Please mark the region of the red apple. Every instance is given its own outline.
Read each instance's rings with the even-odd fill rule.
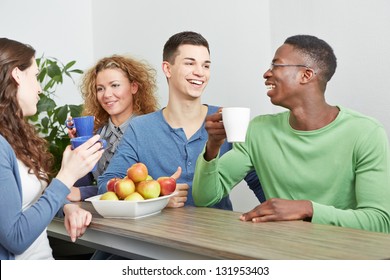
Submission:
[[[164,177],[159,177],[157,180],[160,185],[161,190],[160,195],[163,196],[168,195],[174,192],[176,188],[176,181],[174,178],[170,177],[162,176]]]
[[[158,180],[150,180],[146,181],[142,181],[137,184],[137,186],[136,191],[142,195],[145,199],[150,199],[159,197],[161,188],[160,189],[160,184],[156,181]]]
[[[119,200],[118,196],[114,193],[116,192],[109,191],[103,194],[102,195],[100,198],[100,200]]]
[[[148,174],[148,170],[145,164],[139,162],[132,165],[127,171],[127,177],[131,179],[135,183],[143,181],[147,179]]]
[[[135,185],[133,181],[131,179],[127,178],[124,178],[117,181],[114,186],[114,190],[117,195],[120,198],[118,199],[123,199],[135,191]]]
[[[127,196],[124,200],[129,201],[140,201],[145,200],[142,195],[137,192],[133,192],[133,193]]]
[[[107,191],[111,191],[113,192],[115,191],[114,188],[115,183],[119,180],[121,179],[119,178],[113,178],[111,179],[107,182],[106,187]]]

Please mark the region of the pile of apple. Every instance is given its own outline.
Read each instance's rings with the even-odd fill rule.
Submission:
[[[174,192],[176,188],[176,180],[171,177],[159,177],[156,181],[148,174],[148,170],[145,164],[141,163],[136,163],[127,169],[127,175],[123,178],[113,178],[108,181],[106,186],[107,190],[100,198],[100,200],[116,200],[139,201],[156,198],[160,196],[168,195]]]

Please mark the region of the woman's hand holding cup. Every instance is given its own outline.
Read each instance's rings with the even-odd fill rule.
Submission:
[[[65,122],[65,125],[68,129],[68,134],[70,138],[76,137],[87,136],[92,136],[94,131],[94,116],[83,116],[72,118],[70,115]]]
[[[90,138],[82,144],[76,148],[72,150],[70,145],[64,150],[61,168],[56,177],[58,179],[70,188],[77,180],[85,175],[92,170],[102,155],[104,151],[102,148],[104,144],[100,139],[100,135],[95,135]]]

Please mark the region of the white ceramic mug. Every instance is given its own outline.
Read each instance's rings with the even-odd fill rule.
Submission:
[[[250,108],[240,107],[227,107],[222,109],[222,118],[225,129],[227,136],[227,142],[245,142],[246,134],[250,119]]]

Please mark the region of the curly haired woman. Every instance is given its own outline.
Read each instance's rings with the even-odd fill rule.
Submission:
[[[127,56],[119,55],[113,55],[113,56],[102,58],[91,68],[85,74],[82,81],[81,90],[84,101],[84,106],[83,115],[91,115],[95,116],[95,131],[101,135],[101,137],[107,141],[107,148],[99,162],[96,171],[90,174],[89,178],[86,177],[76,183],[77,187],[73,187],[68,199],[72,201],[79,201],[98,194],[97,186],[90,185],[95,179],[104,172],[110,161],[122,136],[130,121],[136,116],[153,112],[158,109],[158,104],[155,92],[157,88],[155,79],[156,71],[145,62],[139,61]],[[70,137],[74,137],[76,131],[73,129],[69,131]]]

